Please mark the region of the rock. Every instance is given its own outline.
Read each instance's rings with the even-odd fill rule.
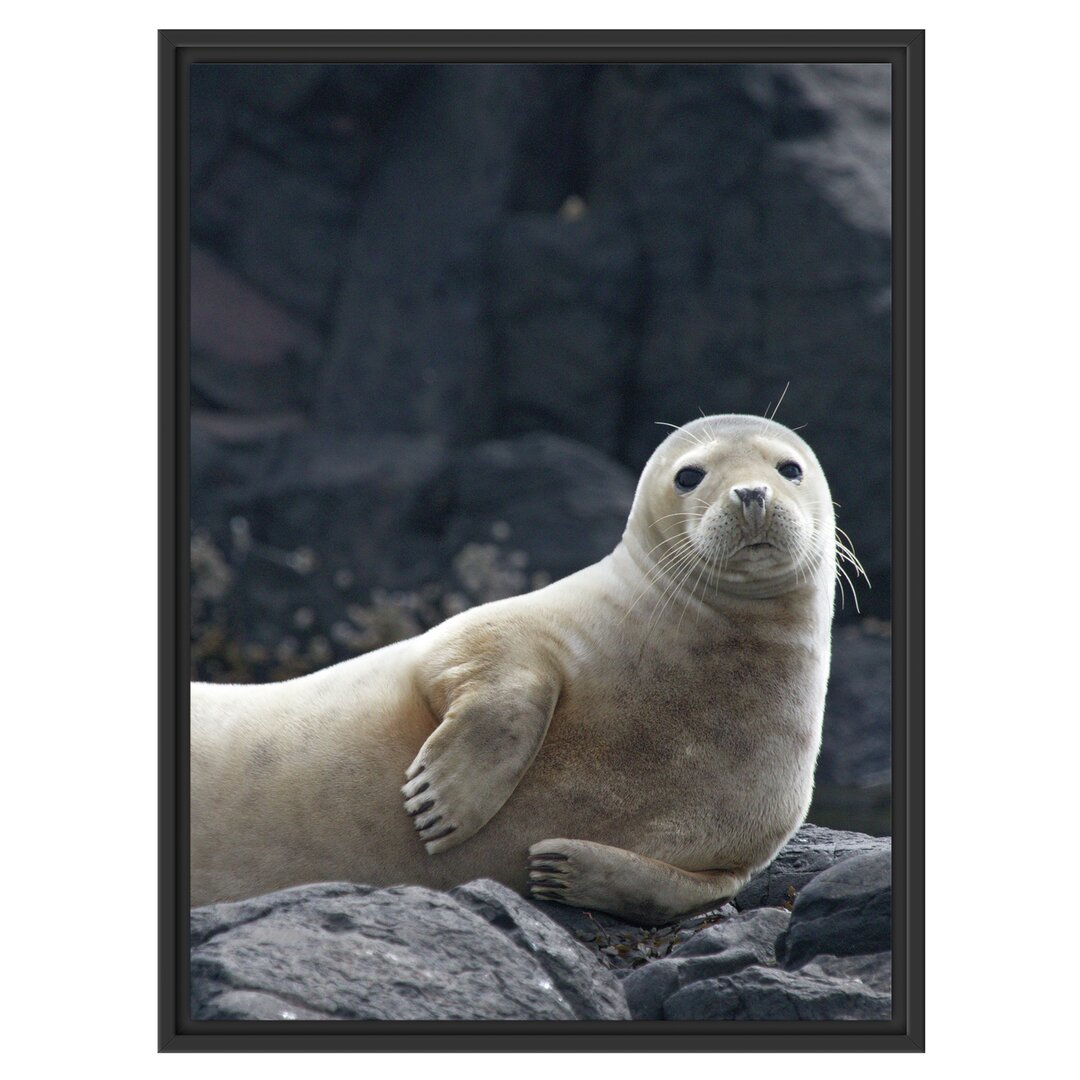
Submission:
[[[716,976],[733,974],[751,966],[775,964],[775,940],[787,925],[789,914],[785,909],[768,908],[735,914],[712,926],[704,929],[673,949],[669,956],[655,960],[635,970],[625,978],[623,985],[631,1012],[635,1019],[662,1019],[665,1015],[665,1002],[689,984]]]
[[[589,953],[560,926],[543,915],[536,907],[506,888],[488,880],[480,880],[452,889],[449,894],[505,934],[544,968],[558,992],[578,1017],[603,1019],[622,1014],[625,1004],[625,996],[614,980],[594,964],[582,962]]]
[[[344,268],[344,259],[355,203],[350,194],[261,155],[246,145],[231,149],[195,195],[192,210],[195,238],[215,250],[227,263],[274,302],[304,321],[313,332],[325,322],[334,300],[337,281]]]
[[[343,435],[301,429],[253,439],[197,424],[192,431],[192,473],[208,479],[192,486],[192,518],[201,524],[192,544],[227,572],[211,604],[193,603],[193,661],[198,678],[256,681],[297,675],[420,632],[468,606],[532,590],[602,558],[618,544],[633,495],[634,479],[626,470],[587,447],[555,436],[539,434],[482,444],[453,456],[433,437]],[[206,591],[203,559],[192,557],[193,597],[196,602]],[[221,639],[235,644],[223,651]]]
[[[808,818],[820,825],[841,828],[854,828],[876,835],[889,835],[891,826],[892,716],[891,642],[889,626],[870,618],[858,622],[842,623],[834,628],[832,656],[821,751],[816,767],[814,795]]]
[[[825,722],[809,817],[815,823],[841,828],[853,828],[877,836],[888,836],[892,831],[892,647],[889,624],[872,618],[838,624],[833,631],[833,665],[828,677],[828,695],[825,700]]]
[[[816,768],[815,785],[868,788],[888,786],[891,780],[892,742],[891,713],[891,640],[867,619],[871,626],[850,623],[834,630],[831,664],[821,753]]]
[[[192,100],[199,100],[201,110],[210,102],[222,103],[227,107],[232,144],[253,147],[263,161],[278,162],[302,177],[310,177],[349,192],[359,187],[376,164],[388,131],[416,85],[424,82],[433,66],[384,64],[263,65],[249,64],[200,64],[191,68]]]
[[[791,971],[765,967],[749,967],[735,974],[694,982],[677,992],[664,1003],[662,1018],[669,1020],[888,1020],[891,1016],[891,992],[878,990],[882,976],[874,975],[874,985],[867,983],[861,974],[845,973],[835,963],[830,969]],[[880,962],[888,964],[888,954]]]
[[[579,440],[616,457],[623,448],[621,390],[628,379],[637,342],[637,320],[644,284],[636,232],[619,212],[586,209],[582,202],[577,217],[539,213],[512,215],[502,224],[496,246],[496,353],[499,372],[499,431],[506,436],[544,429]]]
[[[890,951],[856,956],[840,956],[822,955],[809,962],[801,969],[804,973],[835,977],[855,979],[863,983],[872,990],[887,995],[892,994],[892,955]]]
[[[734,904],[739,910],[788,904],[819,874],[836,864],[857,854],[878,853],[886,860],[891,859],[891,841],[887,838],[874,837],[865,834],[828,829],[806,823],[781,850],[770,865],[756,875],[734,898]]]
[[[690,916],[663,927],[647,927],[625,922],[605,912],[595,912],[542,901],[532,901],[545,915],[568,931],[592,952],[603,965],[623,977],[643,966],[671,954],[674,949],[698,935],[705,929],[736,914],[735,909],[727,903],[710,912]]]
[[[636,477],[601,454],[577,442],[548,434],[535,433],[514,439],[487,442],[459,455],[454,462],[452,475],[440,478],[431,499],[423,500],[427,514],[434,510],[442,519],[441,543],[449,559],[455,559],[470,546],[489,545],[497,539],[520,564],[516,580],[500,585],[497,594],[470,588],[470,594],[486,600],[522,592],[577,571],[603,558],[616,547],[624,529],[636,486]],[[460,585],[466,585],[460,561],[455,565]]]
[[[191,247],[192,310],[191,331],[193,393],[196,405],[205,404],[214,408],[245,412],[274,412],[284,407],[303,408],[303,396],[295,374],[317,348],[317,338],[310,330],[249,285],[217,256],[198,246]]]
[[[819,874],[798,893],[788,928],[777,943],[777,959],[787,968],[801,968],[818,955],[849,956],[881,952],[890,949],[892,919],[891,886],[892,867],[890,850],[878,850],[848,858]]]
[[[544,178],[560,166],[543,147],[553,114],[565,120],[582,75],[573,66],[434,64],[423,87],[403,100],[391,136],[381,144],[379,165],[367,175],[351,234],[315,405],[320,421],[334,427],[436,433],[457,447],[498,435],[499,379],[492,342],[493,238],[508,208],[533,209],[534,176]],[[543,167],[535,169],[535,153],[542,155]]]
[[[628,1002],[635,1019],[888,1019],[891,1014],[891,852],[883,850],[849,857],[813,877],[797,896],[792,913],[771,907],[748,910],[700,933],[665,957],[631,974],[624,983]]]
[[[228,589],[196,615],[196,644],[219,633],[236,642],[244,656],[214,654],[214,661],[228,668],[200,671],[204,676],[262,680],[297,674],[422,631],[426,626],[410,607],[371,601],[372,589],[405,590],[439,577],[443,561],[437,541],[405,526],[420,490],[446,467],[445,451],[430,439],[387,436],[376,438],[300,430],[248,441],[233,441],[198,427],[191,434],[192,472],[213,478],[212,482],[192,487],[192,517],[203,526],[195,540],[214,549],[230,572]],[[193,562],[193,594],[198,595],[203,582]],[[441,610],[430,618],[437,622],[451,612]]]
[[[891,859],[886,847],[851,856],[822,870],[800,889],[792,911],[774,905],[738,911],[731,905],[660,928],[637,927],[605,914],[525,899],[491,880],[472,881],[444,893],[411,885],[386,888],[338,883],[315,884],[235,903],[211,905],[191,912],[192,1014],[195,1019],[801,1019],[888,1019],[891,1013]],[[858,847],[852,835],[806,826],[789,848],[833,854]]]
[[[629,1016],[620,983],[567,934],[506,888],[483,880],[445,894],[413,885],[382,889],[334,883],[296,888],[237,903],[215,905],[192,912],[191,994],[193,1019],[395,1019],[517,1020],[624,1019]]]

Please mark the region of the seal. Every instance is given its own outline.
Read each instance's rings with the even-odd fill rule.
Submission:
[[[285,683],[243,686],[193,684],[191,706],[191,902],[199,905],[316,881],[347,880],[380,886],[409,883],[445,888],[479,877],[493,878],[522,893],[654,925],[712,906],[735,893],[797,830],[809,807],[824,710],[836,568],[836,534],[830,490],[816,457],[799,435],[760,416],[723,415],[700,418],[670,433],[643,470],[622,541],[605,559],[537,591],[470,609],[415,637]]]

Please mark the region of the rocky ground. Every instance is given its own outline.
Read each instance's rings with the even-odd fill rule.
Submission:
[[[192,1019],[297,1020],[369,1019],[392,1020],[570,1020],[574,1019],[881,1020],[891,1016],[891,842],[887,839],[805,825],[774,861],[732,900],[716,910],[666,927],[638,927],[601,913],[530,901],[489,880],[474,881],[444,893],[416,886],[381,888],[345,883],[314,884],[240,902],[198,908],[191,913]]]

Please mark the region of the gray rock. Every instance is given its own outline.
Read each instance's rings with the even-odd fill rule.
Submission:
[[[193,674],[207,680],[263,681],[296,675],[421,632],[465,607],[529,591],[601,559],[618,544],[633,495],[635,479],[622,467],[587,446],[551,435],[535,434],[487,443],[454,454],[432,437],[295,430],[247,440],[221,428],[193,427],[191,447],[192,471],[213,478],[213,483],[193,486],[192,517],[201,527],[196,543],[226,569],[213,604],[200,605],[203,563],[193,557]],[[223,653],[214,643],[223,638],[243,646]],[[204,658],[200,646],[205,641],[215,650]]]
[[[542,910],[548,918],[562,926],[591,951],[603,965],[623,977],[644,965],[671,954],[673,950],[692,939],[705,929],[736,914],[734,907],[727,903],[712,911],[686,917],[674,923],[659,927],[648,927],[625,922],[607,913],[588,911],[555,903],[533,901],[534,905]]]
[[[874,991],[888,995],[892,994],[892,953],[887,951],[868,955],[848,956],[835,956],[825,955],[819,956],[809,962],[800,969],[804,973],[821,975],[828,977],[853,979],[861,982]]]
[[[193,1018],[217,1020],[332,1020],[338,1018],[331,1013],[318,1010],[296,1001],[289,1000],[284,992],[264,992],[248,990],[225,990],[215,996],[212,1001],[203,1006],[199,1016],[195,1016],[193,999]]]
[[[490,880],[478,880],[450,890],[450,895],[506,935],[516,945],[536,960],[548,974],[555,988],[579,1018],[607,1019],[620,1014],[625,1007],[625,997],[617,982],[602,969],[594,964],[587,950],[562,928],[544,916],[535,906],[508,889]]]
[[[333,186],[268,159],[244,144],[231,150],[198,191],[192,210],[198,239],[221,250],[231,266],[273,300],[314,328],[323,325],[335,293],[336,279],[341,275],[355,200]]]
[[[637,1019],[661,1019],[665,1017],[666,1002],[690,984],[722,975],[734,974],[750,967],[775,964],[775,944],[777,937],[787,926],[789,914],[785,909],[769,908],[737,914],[701,931],[673,949],[670,955],[639,968],[626,977],[623,984],[632,1015]]]
[[[799,968],[818,955],[849,956],[881,952],[891,948],[891,878],[892,874],[891,851],[882,850],[853,856],[820,873],[798,893],[788,928],[777,943],[777,957],[787,968]]]
[[[618,389],[627,379],[637,341],[635,311],[639,308],[644,284],[637,237],[619,212],[586,209],[582,202],[579,219],[545,213],[516,214],[506,220],[497,243],[496,299],[497,361],[500,371],[500,428],[507,435],[546,429],[577,439],[614,456],[622,452],[622,408]]]
[[[890,785],[891,778],[891,640],[880,626],[869,621],[869,627],[859,623],[838,626],[834,633],[822,747],[815,774],[815,786],[872,788]]]
[[[882,852],[887,861],[891,855],[891,842],[889,838],[874,837],[861,833],[834,830],[807,824],[802,826],[769,866],[754,876],[735,897],[734,903],[739,910],[789,904],[813,878],[835,864],[854,855],[869,852]]]
[[[514,439],[486,442],[456,457],[451,475],[439,479],[439,495],[446,500],[442,544],[448,558],[453,559],[469,545],[491,544],[495,537],[521,563],[516,585],[510,581],[501,595],[527,591],[536,584],[532,574],[542,572],[542,581],[558,579],[601,559],[613,550],[623,533],[637,481],[630,472],[586,445],[554,435],[535,433]],[[497,599],[469,589],[477,599]],[[459,584],[468,586],[457,565]]]
[[[671,1020],[885,1020],[891,1017],[891,994],[875,988],[860,975],[805,969],[793,972],[770,967],[749,967],[735,974],[694,982],[674,994],[664,1003],[663,1018]]]
[[[695,1019],[886,1019],[891,1011],[890,854],[887,844],[829,865],[800,888],[792,912],[774,905],[738,911],[731,905],[660,928],[637,927],[605,914],[526,900],[493,881],[473,881],[443,893],[415,886],[387,888],[338,883],[310,885],[230,904],[213,905],[191,912],[193,1017],[201,1019]],[[826,859],[872,839],[807,826],[793,842],[794,849]]]
[[[191,1005],[193,1019],[541,1019],[626,1019],[628,1012],[619,982],[566,934],[510,891],[491,882],[476,882],[448,894],[412,885],[383,889],[334,883],[291,889],[240,903],[215,905],[192,912]]]
[[[255,289],[216,255],[202,247],[193,246],[191,254],[192,301],[191,340],[199,360],[192,373],[195,391],[201,391],[204,380],[212,383],[217,377],[211,367],[215,362],[225,365],[234,375],[243,367],[266,367],[280,379],[285,378],[289,362],[312,356],[318,347],[317,337],[310,329]],[[269,400],[252,397],[236,401],[226,398],[220,402],[222,409],[237,411],[272,411],[279,407],[278,397],[290,387],[271,388],[274,394]],[[294,405],[299,403],[295,386],[291,393]]]
[[[536,169],[529,156],[539,152],[556,171],[543,137],[556,117],[572,108],[582,73],[559,65],[434,64],[426,84],[403,100],[391,137],[381,143],[378,165],[367,175],[349,239],[345,266],[337,294],[316,406],[321,421],[336,427],[437,433],[462,446],[499,435],[499,378],[492,336],[493,237],[508,210],[533,210],[532,177],[550,175],[548,169]]]

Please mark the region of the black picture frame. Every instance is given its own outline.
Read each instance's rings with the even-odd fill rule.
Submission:
[[[237,31],[162,30],[159,35],[159,1046],[162,1051],[743,1051],[921,1051],[924,1047],[924,201],[924,33],[918,30],[666,31]],[[886,62],[892,65],[893,105],[892,483],[893,511],[893,903],[894,1011],[892,1021],[764,1022],[679,1021],[561,1022],[269,1022],[191,1021],[188,1015],[187,829],[188,644],[189,369],[187,75],[192,62],[366,62],[390,60],[412,62],[835,62]]]

